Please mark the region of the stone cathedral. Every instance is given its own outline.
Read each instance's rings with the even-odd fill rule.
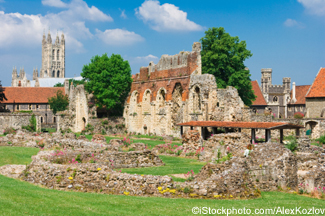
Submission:
[[[37,87],[37,83],[38,78],[65,78],[65,40],[63,32],[61,35],[61,41],[58,34],[53,44],[52,41],[51,35],[49,30],[47,39],[45,33],[43,34],[42,45],[42,66],[40,70],[40,74],[38,74],[38,68],[34,69],[33,74],[33,78],[36,82],[35,87]],[[14,68],[12,74],[12,87],[31,87],[30,80],[27,79],[26,74],[24,68],[20,68],[19,75],[17,72],[17,68]]]

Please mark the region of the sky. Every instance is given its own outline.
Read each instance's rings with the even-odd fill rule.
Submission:
[[[11,86],[12,67],[24,67],[28,79],[32,79],[33,68],[41,69],[41,44],[43,32],[51,31],[53,43],[57,34],[64,33],[66,42],[65,65],[66,77],[80,76],[84,64],[89,64],[92,56],[106,54],[120,54],[124,59],[129,61],[133,74],[138,73],[141,66],[147,66],[151,60],[157,63],[162,55],[166,54],[173,55],[183,51],[191,51],[192,44],[204,36],[204,32],[212,27],[222,27],[232,36],[238,36],[240,40],[246,41],[248,50],[252,52],[253,56],[246,60],[245,64],[250,70],[252,80],[256,80],[260,83],[262,68],[273,68],[273,84],[282,84],[282,77],[289,77],[298,85],[311,85],[320,68],[325,66],[325,0],[275,0],[269,1],[253,0],[245,1],[241,0],[181,1],[132,0],[116,1],[107,0],[103,1],[93,0],[0,0],[0,76],[3,86]]]

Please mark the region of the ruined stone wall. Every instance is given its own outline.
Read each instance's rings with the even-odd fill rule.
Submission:
[[[130,94],[126,101],[124,112],[125,123],[128,131],[145,134],[153,133],[161,135],[167,135],[180,136],[179,127],[175,124],[190,121],[222,120],[231,121],[241,121],[243,117],[242,109],[244,105],[235,88],[231,87],[227,87],[227,89],[218,89],[214,75],[206,74],[201,75],[201,57],[200,55],[201,47],[200,43],[193,43],[192,52],[182,52],[173,56],[164,55],[156,66],[152,63],[147,67],[140,68],[140,74],[136,75],[132,84]]]
[[[85,129],[85,128],[89,122],[89,117],[96,116],[96,106],[89,107],[89,102],[93,99],[93,95],[86,92],[83,85],[78,85],[75,89],[72,83],[69,92],[69,110],[58,112],[56,116],[57,118],[57,131],[62,130],[64,131],[69,129],[75,132],[80,132]]]
[[[3,134],[3,131],[7,128],[21,129],[22,126],[26,126],[30,124],[30,120],[33,114],[21,113],[0,113],[0,134]],[[37,125],[37,130],[41,130],[41,123],[40,116],[36,115],[35,114]]]

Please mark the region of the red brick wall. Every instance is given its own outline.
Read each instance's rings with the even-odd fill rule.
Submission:
[[[140,69],[140,74],[136,74],[132,84],[130,94],[131,95],[133,91],[137,90],[139,94],[138,103],[142,102],[143,95],[146,89],[150,89],[152,93],[150,101],[155,101],[158,91],[161,87],[165,88],[167,92],[166,97],[166,101],[172,100],[172,93],[176,83],[181,83],[183,89],[182,100],[184,101],[188,99],[190,79],[190,74],[196,70],[198,66],[197,63],[197,52],[193,52],[188,55],[187,63],[187,67],[174,68],[170,69],[151,72],[150,77],[149,76],[149,67],[144,67]],[[130,101],[130,96],[129,96],[127,100],[128,104]],[[178,65],[180,62],[180,57],[178,60]]]

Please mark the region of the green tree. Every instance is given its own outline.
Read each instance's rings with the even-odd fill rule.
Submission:
[[[85,82],[86,81],[82,80],[69,79],[69,89],[71,85],[72,82],[74,86],[75,87],[78,85],[85,84]]]
[[[53,86],[54,87],[64,87],[64,84],[62,83],[58,83]]]
[[[129,93],[132,81],[131,74],[131,69],[128,61],[124,61],[122,57],[117,54],[113,54],[109,57],[105,54],[101,56],[97,55],[91,59],[91,63],[83,67],[81,75],[86,81],[85,86],[86,90],[94,95],[96,99],[95,102],[97,106],[101,108],[105,107],[110,114],[122,114],[124,103]]]
[[[203,73],[207,73],[212,74],[215,76],[217,84],[219,88],[224,88],[227,86],[232,86],[237,89],[239,94],[243,101],[246,105],[250,106],[255,99],[254,91],[252,90],[252,86],[250,76],[251,76],[249,70],[245,69],[244,61],[253,55],[248,49],[246,49],[246,41],[240,41],[238,37],[233,37],[226,33],[223,27],[217,28],[213,27],[206,31],[204,37],[200,40],[202,44],[201,59],[202,57],[202,69]]]
[[[50,106],[50,108],[53,112],[55,115],[58,111],[62,111],[66,110],[69,104],[69,100],[67,95],[63,94],[63,93],[60,89],[58,92],[57,90],[56,96],[55,96],[48,98],[48,102]]]

